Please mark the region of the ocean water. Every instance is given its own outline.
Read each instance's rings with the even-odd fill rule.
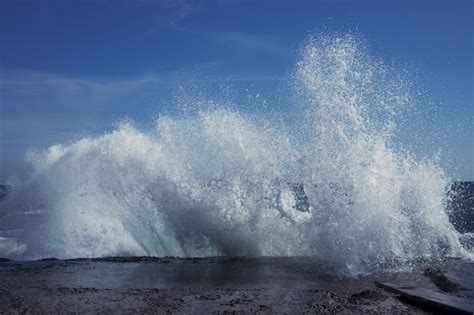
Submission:
[[[307,114],[298,127],[305,141],[295,140],[289,129],[276,126],[263,115],[247,115],[234,108],[217,104],[186,113],[159,116],[152,130],[140,130],[131,122],[124,123],[110,133],[82,139],[67,145],[58,144],[27,157],[35,171],[28,181],[14,186],[0,205],[0,255],[17,259],[94,257],[122,255],[198,257],[209,256],[309,256],[335,263],[350,271],[361,272],[384,266],[387,261],[407,262],[422,258],[473,257],[469,247],[464,245],[470,230],[452,224],[460,194],[451,189],[451,180],[433,159],[419,159],[392,144],[401,111],[407,110],[412,102],[411,84],[382,61],[372,56],[357,38],[345,34],[313,36],[305,42],[290,81]]]

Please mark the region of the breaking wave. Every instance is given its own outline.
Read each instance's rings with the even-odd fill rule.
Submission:
[[[450,223],[446,211],[448,179],[434,161],[417,159],[395,147],[392,140],[400,110],[405,110],[411,103],[410,84],[394,71],[367,53],[360,41],[350,35],[312,37],[303,45],[300,59],[290,80],[306,113],[306,118],[297,124],[305,141],[297,140],[286,129],[275,126],[264,115],[250,116],[228,107],[215,106],[198,110],[193,114],[161,115],[153,130],[144,131],[136,128],[132,122],[124,123],[112,132],[97,137],[85,138],[69,145],[55,145],[38,154],[28,156],[36,172],[28,182],[17,187],[0,206],[3,215],[0,226],[4,232],[0,242],[0,254],[21,260],[53,256],[63,258],[126,255],[177,256],[181,257],[227,255],[262,256],[312,256],[357,269],[372,267],[389,259],[407,261],[419,258],[461,256],[465,254],[459,242],[459,235]]]

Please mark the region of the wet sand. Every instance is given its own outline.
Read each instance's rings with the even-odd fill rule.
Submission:
[[[215,258],[193,259],[135,257],[63,260],[54,259],[22,262],[0,260],[0,313],[63,313],[67,312],[90,313],[219,313],[223,314],[244,313],[340,313],[420,314],[429,313],[437,310],[412,304],[397,295],[376,287],[373,281],[383,281],[400,284],[408,284],[474,300],[474,262],[456,259],[450,259],[440,262],[427,262],[419,263],[409,271],[393,273],[378,273],[357,277],[337,276],[333,266],[310,258]]]

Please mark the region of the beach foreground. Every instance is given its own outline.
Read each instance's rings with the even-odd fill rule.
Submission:
[[[409,271],[391,273],[383,272],[357,277],[337,276],[333,266],[307,258],[207,258],[199,259],[132,257],[115,257],[113,258],[62,260],[50,259],[24,262],[3,260],[0,264],[0,313],[47,313],[68,312],[91,313],[101,312],[114,313],[273,313],[368,313],[426,313],[435,310],[411,303],[397,295],[376,287],[373,281],[383,281],[426,288],[452,296],[460,296],[474,301],[474,262],[456,259],[433,262],[421,262]]]

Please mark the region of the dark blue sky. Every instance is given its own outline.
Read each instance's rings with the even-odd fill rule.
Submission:
[[[309,33],[325,30],[356,33],[363,37],[373,54],[390,64],[399,65],[409,69],[416,85],[425,91],[418,105],[419,109],[405,128],[418,128],[416,141],[411,141],[408,130],[401,138],[405,145],[421,155],[429,155],[441,148],[447,157],[443,165],[451,175],[458,178],[474,180],[474,61],[474,2],[454,0],[438,1],[191,1],[91,1],[50,1],[2,0],[0,7],[0,181],[25,172],[24,154],[30,149],[42,148],[55,143],[65,143],[86,135],[93,135],[112,129],[118,120],[128,117],[145,124],[160,112],[173,110],[173,99],[179,86],[198,86],[205,83],[222,89],[223,84],[232,86],[235,94],[259,91],[270,100],[275,97],[275,89],[280,91],[298,56],[298,49]],[[280,112],[291,112],[291,108],[280,95],[274,102]],[[241,104],[243,110],[249,110],[248,104]]]

